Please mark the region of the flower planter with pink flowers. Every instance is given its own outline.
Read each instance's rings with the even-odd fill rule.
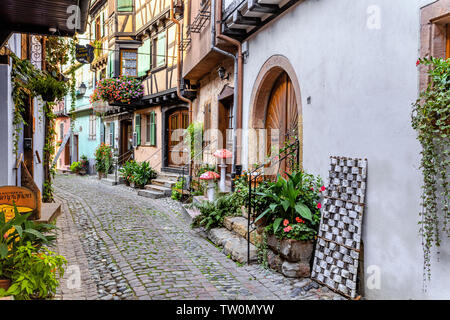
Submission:
[[[286,174],[286,177],[278,176],[276,181],[269,182],[268,187],[261,192],[256,193],[267,207],[255,220],[255,225],[264,220],[267,237],[267,261],[269,266],[287,277],[310,277],[310,265],[314,246],[314,242],[317,238],[317,233],[321,216],[321,192],[325,190],[320,178],[301,171]]]

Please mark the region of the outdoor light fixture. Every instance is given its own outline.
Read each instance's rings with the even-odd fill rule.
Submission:
[[[86,85],[82,82],[79,87],[78,89],[78,93],[80,96],[84,96],[85,92],[86,94],[86,89],[87,89]]]
[[[224,67],[219,67],[218,72],[218,76],[219,74],[220,79],[224,80],[228,80],[230,75],[229,73],[227,74],[226,75],[226,71]]]

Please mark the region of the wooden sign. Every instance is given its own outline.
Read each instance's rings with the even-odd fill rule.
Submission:
[[[32,191],[27,188],[14,186],[4,186],[0,188],[0,210],[5,212],[5,217],[7,221],[8,221],[14,217],[14,203],[20,213],[26,213],[31,212],[37,209],[38,205],[37,197]]]

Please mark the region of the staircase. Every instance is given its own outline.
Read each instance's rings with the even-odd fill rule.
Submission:
[[[170,197],[172,192],[172,187],[176,182],[178,178],[178,175],[170,173],[159,173],[157,178],[152,180],[150,184],[145,186],[145,190],[139,190],[137,195],[143,196],[149,198],[156,199],[166,197]]]

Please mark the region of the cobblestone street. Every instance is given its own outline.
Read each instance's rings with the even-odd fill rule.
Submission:
[[[83,177],[72,175],[57,175],[55,179],[55,193],[56,201],[62,203],[62,213],[56,222],[60,229],[56,251],[67,258],[68,266],[57,297],[61,299],[101,299],[105,300],[136,299],[343,299],[339,295],[319,286],[308,279],[288,279],[275,272],[264,269],[258,265],[240,266],[226,256],[215,246],[203,237],[200,231],[191,229],[178,203],[168,198],[155,200],[137,196],[134,190],[123,185],[111,186],[102,183],[94,177]],[[81,277],[81,284],[75,280],[79,273]]]

